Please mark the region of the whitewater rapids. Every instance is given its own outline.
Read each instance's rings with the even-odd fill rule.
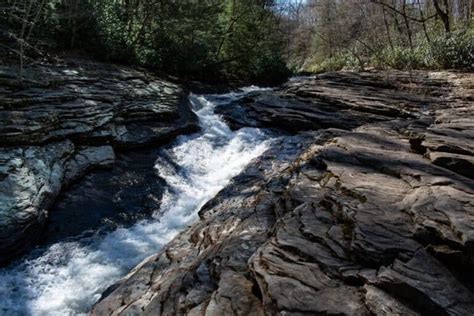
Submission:
[[[166,181],[167,185],[160,207],[150,219],[140,221],[129,227],[120,228],[106,234],[97,234],[97,236],[60,242],[38,250],[0,270],[0,315],[79,315],[87,313],[95,302],[100,298],[102,292],[121,278],[140,261],[153,254],[194,221],[200,208],[223,188],[248,165],[250,161],[263,153],[271,144],[271,136],[264,131],[254,128],[244,128],[234,132],[213,111],[217,105],[236,100],[256,88],[248,88],[238,92],[221,95],[189,96],[193,109],[199,119],[201,132],[191,135],[181,136],[170,146],[161,152],[155,165],[156,171]]]

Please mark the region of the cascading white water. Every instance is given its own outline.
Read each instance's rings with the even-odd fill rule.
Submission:
[[[74,315],[87,313],[106,288],[122,277],[134,266],[148,256],[156,252],[196,218],[198,210],[220,190],[252,160],[263,153],[268,147],[271,140],[265,132],[254,128],[244,128],[234,132],[213,112],[217,103],[230,101],[256,88],[249,88],[242,92],[216,96],[190,96],[202,129],[200,133],[188,136],[180,136],[171,148],[163,152],[163,157],[158,158],[156,167],[161,176],[166,180],[168,187],[163,197],[161,207],[151,219],[141,221],[128,228],[120,228],[104,236],[85,242],[84,240],[60,242],[32,254],[27,258],[8,267],[0,270],[0,315]]]

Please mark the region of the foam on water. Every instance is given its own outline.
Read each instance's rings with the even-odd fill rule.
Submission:
[[[268,147],[270,140],[267,134],[259,129],[247,128],[234,132],[214,113],[215,104],[228,102],[258,88],[250,87],[239,93],[210,96],[190,96],[195,112],[199,118],[202,131],[197,134],[179,137],[171,148],[164,151],[157,160],[156,168],[168,185],[160,208],[151,219],[141,221],[130,227],[118,229],[104,236],[59,243],[37,251],[26,258],[0,271],[0,314],[13,315],[74,315],[86,313],[99,298],[101,293],[109,286],[125,275],[132,267],[148,256],[156,252],[179,232],[196,219],[197,211],[220,190],[254,158],[262,154]]]

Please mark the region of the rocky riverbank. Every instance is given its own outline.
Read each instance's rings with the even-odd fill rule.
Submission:
[[[161,80],[142,70],[80,60],[69,60],[62,65],[36,65],[26,69],[22,87],[18,87],[17,74],[15,68],[4,66],[0,68],[0,265],[18,255],[31,245],[37,243],[49,210],[60,193],[68,184],[84,175],[92,168],[110,166],[115,162],[117,149],[122,152],[152,144],[162,144],[181,134],[196,131],[198,127],[196,118],[188,103],[187,94],[177,85]],[[127,160],[119,156],[120,161]]]
[[[218,110],[235,129],[244,126],[268,127],[289,132],[294,136],[283,137],[200,210],[200,220],[179,235],[157,254],[147,259],[106,292],[92,310],[94,315],[123,314],[169,315],[176,314],[202,315],[323,314],[351,315],[392,314],[469,315],[474,309],[474,186],[473,175],[474,77],[468,73],[391,72],[375,73],[337,73],[293,80],[276,91],[256,92],[236,103],[223,106]]]

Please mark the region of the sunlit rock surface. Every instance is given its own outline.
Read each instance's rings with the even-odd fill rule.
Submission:
[[[167,142],[180,134],[197,130],[197,121],[189,106],[186,93],[177,85],[161,80],[143,71],[130,68],[79,60],[70,60],[62,66],[36,65],[26,69],[23,84],[19,88],[15,69],[3,65],[0,69],[0,264],[15,256],[28,246],[37,242],[38,233],[47,215],[47,211],[64,186],[94,167],[111,165],[115,158],[114,148],[124,150],[150,144]]]
[[[199,221],[183,232],[157,254],[147,259],[121,281],[107,291],[93,309],[93,315],[226,315],[301,314],[368,315],[470,315],[474,309],[474,214],[474,196],[472,134],[474,115],[472,74],[413,72],[393,72],[388,75],[376,73],[351,74],[339,73],[294,80],[275,92],[256,92],[242,102],[223,106],[219,110],[235,129],[242,126],[270,127],[295,133],[277,142],[213,199],[202,208]]]

